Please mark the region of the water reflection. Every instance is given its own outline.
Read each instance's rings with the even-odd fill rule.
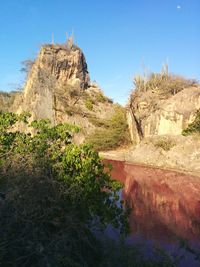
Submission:
[[[166,246],[174,247],[180,238],[189,240],[190,244],[192,244],[196,247],[200,247],[200,177],[196,177],[191,175],[170,171],[162,170],[154,168],[121,162],[117,161],[105,160],[113,165],[112,177],[124,183],[123,198],[128,201],[132,209],[130,217],[131,236],[132,240],[144,240],[157,242]],[[189,266],[200,266],[200,265],[191,265]]]

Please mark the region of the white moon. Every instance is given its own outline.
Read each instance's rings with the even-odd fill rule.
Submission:
[[[181,6],[179,5],[177,5],[177,9],[181,9]]]

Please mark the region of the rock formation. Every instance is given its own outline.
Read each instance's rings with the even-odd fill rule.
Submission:
[[[33,119],[49,119],[53,125],[59,123],[67,122],[81,126],[82,132],[79,136],[79,143],[83,140],[85,135],[93,130],[95,127],[92,122],[95,118],[107,118],[108,114],[112,114],[113,110],[113,105],[111,100],[104,96],[98,85],[90,82],[90,79],[86,61],[83,53],[79,47],[67,44],[61,45],[43,45],[38,55],[29,72],[25,86],[24,91],[25,92],[12,94],[2,93],[0,95],[0,109],[20,113],[23,111],[27,111],[31,113]]]
[[[200,85],[193,81],[189,81],[176,76],[167,76],[163,87],[154,86],[155,82],[150,81],[145,87],[140,79],[140,84],[132,94],[127,108],[127,117],[133,145],[127,150],[105,152],[100,154],[105,158],[120,160],[165,168],[191,172],[195,174],[200,174],[200,138],[198,134],[189,136],[183,136],[182,131],[187,128],[188,124],[193,122],[197,112],[200,108]],[[162,85],[159,80],[159,85]],[[170,84],[168,83],[170,79]]]
[[[195,114],[200,107],[200,85],[195,84],[182,89],[178,93],[167,95],[162,94],[162,96],[154,90],[142,91],[138,90],[134,91],[131,97],[129,105],[128,114],[128,120],[131,131],[132,138],[134,142],[139,143],[143,139],[147,137],[153,136],[172,135],[181,135],[182,131],[194,120]]]
[[[133,143],[135,144],[135,148],[134,148],[126,154],[126,160],[135,162],[145,164],[167,168],[179,169],[187,171],[200,172],[200,140],[199,136],[183,136],[182,131],[192,122],[193,122],[197,112],[200,108],[200,85],[196,82],[175,76],[171,76],[160,74],[156,76],[154,75],[151,79],[138,88],[132,93],[129,104],[127,117]],[[158,79],[158,86],[154,86]],[[155,81],[155,76],[157,80]]]

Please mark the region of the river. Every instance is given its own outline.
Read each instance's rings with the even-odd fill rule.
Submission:
[[[191,253],[180,250],[180,240],[187,240],[192,248],[200,251],[200,177],[198,177],[178,172],[133,164],[121,161],[109,160],[103,161],[112,164],[113,168],[111,175],[115,179],[122,182],[124,186],[122,197],[127,200],[132,210],[129,219],[131,234],[129,238],[134,242],[145,242],[152,246],[157,245],[169,251],[180,251],[177,253],[183,253],[185,257],[180,264],[181,267],[196,267],[200,266],[200,261],[195,261],[194,257]]]

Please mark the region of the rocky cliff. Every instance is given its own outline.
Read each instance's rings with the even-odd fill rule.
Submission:
[[[112,115],[113,109],[113,105],[111,100],[104,96],[97,84],[91,83],[86,61],[83,53],[80,48],[74,45],[65,44],[63,45],[43,45],[29,72],[23,93],[14,93],[10,94],[4,93],[0,93],[0,109],[20,113],[23,111],[27,111],[31,113],[32,117],[31,119],[40,119],[44,118],[50,119],[52,124],[67,122],[79,125],[82,129],[81,133],[79,136],[79,142],[81,142],[86,134],[91,132],[95,127],[92,122],[97,118],[100,119],[108,118],[108,114]]]
[[[132,139],[135,146],[125,156],[128,161],[169,168],[200,172],[200,140],[199,136],[182,136],[182,131],[187,128],[189,124],[193,122],[198,110],[200,109],[200,85],[196,82],[191,80],[187,80],[181,77],[171,75],[165,74],[154,74],[147,80],[138,79],[136,83],[136,88],[131,95],[128,107],[127,108],[128,112],[127,116]]]
[[[128,119],[133,141],[139,143],[143,139],[150,136],[175,135],[181,135],[182,131],[194,120],[196,112],[200,109],[200,86],[192,81],[185,84],[184,78],[183,81],[183,88],[180,87],[178,92],[174,91],[169,92],[166,88],[162,88],[162,83],[160,84],[160,88],[156,87],[148,88],[146,90],[138,88],[132,93],[129,104],[128,111]],[[175,85],[172,83],[172,90]]]
[[[132,93],[127,108],[127,117],[133,145],[127,150],[105,152],[100,154],[106,158],[122,160],[164,168],[171,169],[178,169],[182,171],[192,172],[200,174],[200,138],[198,133],[190,136],[183,136],[182,131],[187,128],[189,124],[193,121],[196,116],[197,112],[200,108],[200,85],[196,82],[172,75],[162,74],[151,76],[148,80],[137,79],[136,88]]]

